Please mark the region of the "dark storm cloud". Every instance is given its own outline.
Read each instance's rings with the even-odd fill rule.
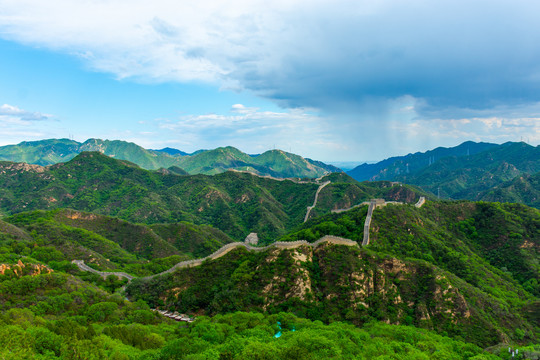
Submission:
[[[530,1],[507,2],[423,1],[390,1],[386,6],[365,14],[358,14],[355,3],[345,4],[343,8],[324,13],[324,9],[315,7],[306,11],[303,24],[295,21],[296,13],[286,22],[287,26],[278,36],[279,41],[272,46],[274,53],[267,58],[260,58],[237,69],[232,75],[247,87],[288,107],[310,106],[332,111],[339,109],[353,110],[374,99],[392,99],[407,95],[423,100],[424,106],[419,111],[433,112],[449,107],[464,109],[487,109],[503,104],[514,105],[540,101],[540,28],[535,14],[540,13],[540,4]]]

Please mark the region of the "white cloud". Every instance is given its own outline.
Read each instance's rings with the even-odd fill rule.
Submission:
[[[540,143],[540,118],[509,118],[489,117],[491,118],[440,119],[420,120],[418,119],[411,123],[406,124],[400,123],[395,123],[394,128],[406,137],[412,137],[429,139],[429,142],[437,146],[442,146],[445,144],[455,144],[466,140],[483,141],[498,143],[503,143],[509,141],[519,141],[523,140],[532,144],[536,144]]]
[[[52,115],[45,114],[38,112],[24,110],[12,105],[6,104],[0,105],[0,145],[7,145],[29,140],[36,140],[51,137],[58,137],[59,123],[55,121]],[[65,133],[65,129],[61,129],[61,133]]]
[[[527,99],[538,95],[540,66],[536,60],[539,55],[540,28],[535,15],[540,11],[540,3],[528,0],[513,2],[498,0],[474,2],[462,0],[404,0],[338,0],[331,2],[320,0],[233,0],[225,2],[216,0],[181,1],[173,0],[115,0],[99,1],[77,0],[0,0],[0,37],[76,55],[93,69],[115,74],[119,78],[134,78],[143,81],[204,81],[235,89],[249,89],[289,107],[329,108],[355,104],[366,97],[397,98],[407,95],[460,106],[471,103],[478,108],[490,101],[517,97]],[[519,93],[504,89],[520,89]]]
[[[20,109],[18,107],[6,104],[0,106],[0,123],[27,123],[31,122],[49,120],[51,119],[51,115],[44,114],[37,112],[33,112]]]
[[[281,112],[265,111],[235,103],[231,108],[230,114],[210,114],[181,116],[178,120],[169,120],[161,119],[157,121],[158,127],[162,133],[162,138],[177,139],[180,149],[189,152],[204,148],[211,148],[233,144],[248,153],[259,153],[275,147],[288,151],[296,152],[304,156],[310,156],[320,159],[321,153],[326,152],[327,157],[338,156],[338,150],[343,151],[344,145],[337,138],[330,120],[315,113],[310,109],[294,109]]]
[[[151,143],[181,144],[183,150],[243,143],[249,151],[263,151],[273,145],[302,150],[303,154],[322,159],[374,160],[393,154],[417,150],[419,141],[427,148],[441,145],[440,141],[486,140],[500,142],[525,136],[538,140],[538,126],[533,123],[539,118],[540,62],[540,29],[536,14],[540,12],[540,2],[499,0],[472,2],[464,0],[380,0],[274,0],[188,1],[166,0],[0,0],[0,38],[74,55],[92,69],[143,82],[209,82],[228,89],[248,89],[295,111],[270,112],[240,104],[233,105],[228,114],[189,115],[176,120],[157,120],[160,139]],[[18,110],[3,108],[0,121],[4,131],[10,121],[13,129],[35,123],[43,113],[7,114]],[[152,128],[152,121],[137,125]],[[325,151],[340,148],[342,153]],[[143,135],[125,134],[142,139]],[[412,135],[425,140],[411,140]],[[310,108],[322,109],[315,114]]]
[[[250,114],[256,113],[259,109],[260,108],[250,107],[245,107],[244,105],[240,104],[233,104],[230,111],[234,113],[243,114]]]

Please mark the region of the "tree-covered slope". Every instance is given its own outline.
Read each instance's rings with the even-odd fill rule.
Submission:
[[[421,196],[431,199],[435,196],[414,186],[389,181],[357,182],[345,173],[334,173],[324,177],[324,181],[330,181],[331,183],[320,191],[318,199],[317,205],[311,212],[309,218],[312,219],[332,211],[341,211],[358,205],[372,199],[381,198],[387,201],[393,201],[412,204],[418,201]]]
[[[69,139],[52,139],[48,140],[27,142],[22,142],[16,145],[9,145],[0,147],[0,160],[16,162],[24,162],[30,164],[42,165],[43,166],[68,161],[77,155],[79,152],[80,143]]]
[[[49,273],[46,267],[36,268],[36,264],[22,262],[18,264],[1,264],[7,268],[0,275],[0,357],[4,359],[93,359],[153,359],[157,360],[192,359],[366,359],[381,356],[404,359],[430,358],[435,352],[438,358],[465,359],[500,359],[501,357],[485,352],[478,346],[412,327],[372,323],[360,328],[344,323],[324,324],[297,317],[288,313],[269,315],[239,312],[210,318],[200,317],[192,324],[180,324],[154,313],[143,301],[132,303],[83,281],[74,276],[59,272]]]
[[[477,199],[478,200],[494,202],[507,202],[520,203],[540,209],[540,172],[531,175],[525,174],[517,176],[513,179],[496,186],[491,189],[486,190],[478,194]]]
[[[481,193],[523,174],[533,174],[540,171],[540,146],[534,147],[524,143],[507,143],[468,157],[450,157],[443,159],[428,167],[414,174],[396,177],[401,181],[419,186],[424,189],[433,193],[438,193],[442,196],[458,199],[468,199],[475,200]]]
[[[440,148],[424,153],[410,154],[404,157],[391,158],[376,164],[365,164],[347,173],[358,180],[368,179],[375,180],[385,179],[401,182],[418,186],[424,190],[445,198],[477,200],[493,200],[497,198],[501,201],[519,202],[529,205],[534,204],[528,198],[535,197],[528,195],[525,184],[512,187],[506,183],[516,178],[525,177],[540,172],[540,146],[534,147],[522,142],[518,143],[509,142],[501,145],[466,142],[457,147],[448,149]],[[498,195],[486,195],[497,189]],[[531,190],[537,191],[534,182]]]
[[[398,176],[404,174],[413,174],[433,164],[443,158],[450,157],[461,157],[470,156],[498,146],[499,145],[488,143],[476,143],[471,141],[467,141],[455,147],[446,148],[441,147],[421,153],[419,152],[402,156],[392,157],[374,164],[363,164],[347,172],[352,177],[359,181],[374,180],[394,180]]]
[[[347,321],[360,325],[373,320],[385,321],[394,324],[404,324],[431,329],[484,346],[493,345],[513,338],[530,342],[538,338],[538,327],[527,317],[523,308],[535,301],[533,296],[511,286],[506,289],[507,281],[501,281],[497,288],[511,293],[501,298],[487,294],[447,271],[421,260],[396,258],[353,247],[328,245],[316,248],[302,247],[292,250],[275,249],[262,253],[248,253],[244,250],[236,250],[218,259],[206,262],[198,267],[180,269],[173,273],[149,280],[133,280],[126,290],[134,299],[142,299],[155,306],[201,314],[212,314],[232,312],[239,310],[253,310],[271,313],[286,311],[324,322]]]
[[[289,311],[301,316],[326,322],[341,320],[369,328],[368,322],[376,320],[434,330],[458,340],[465,339],[483,347],[501,342],[531,343],[538,340],[538,304],[537,285],[534,281],[537,274],[539,214],[537,210],[518,205],[460,202],[429,202],[420,209],[407,205],[391,205],[375,210],[372,223],[372,241],[366,249],[328,244],[314,248],[303,246],[287,250],[276,248],[258,253],[239,249],[196,267],[183,269],[148,281],[134,280],[128,288],[131,299],[143,299],[151,305],[198,314],[215,314],[246,310],[262,311],[279,316],[280,311]],[[180,260],[179,255],[163,258],[144,258],[148,250],[137,246],[148,243],[150,249],[164,245],[156,237],[179,249],[175,241],[188,231],[189,224],[141,226],[102,216],[70,210],[19,213],[0,222],[0,263],[9,264],[8,279],[35,268],[33,265],[19,269],[17,262],[41,261],[59,274],[68,272],[111,292],[126,283],[113,279],[101,280],[96,274],[80,272],[69,261],[74,258],[84,259],[93,267],[126,271],[140,276],[161,271]],[[326,233],[360,239],[367,207],[360,207],[350,211],[318,217],[300,226],[283,240],[302,238],[313,240]],[[129,335],[118,335],[134,320],[127,305],[117,304],[110,314],[115,314],[109,325],[106,314],[102,325],[91,325],[98,334],[122,340],[124,345],[129,345]],[[44,316],[35,309],[48,309],[44,303],[35,308],[35,301],[49,302],[48,297],[60,296],[63,289],[54,294],[40,292],[38,296],[24,300],[10,294],[21,286],[10,282],[7,288],[0,289],[11,304],[19,303],[33,311],[24,316]],[[95,323],[95,309],[73,307],[67,313],[86,317],[82,326]],[[171,352],[167,344],[176,338],[149,327],[146,332],[160,334],[164,339],[155,349]],[[140,312],[141,321],[159,321]],[[93,339],[93,348],[103,349],[100,341]],[[196,239],[186,247],[202,247]],[[53,321],[55,313],[46,313],[48,321]],[[129,351],[140,355],[140,347]],[[72,301],[64,295],[61,301]],[[31,284],[30,279],[20,284]]]
[[[44,247],[42,235],[35,232],[37,227],[29,231],[35,240],[28,242],[16,238],[10,230],[7,243],[0,243],[0,354],[5,359],[74,359],[127,359],[241,358],[302,359],[325,358],[348,359],[382,356],[405,359],[440,357],[462,359],[478,356],[483,359],[501,358],[463,340],[471,334],[472,320],[467,323],[446,321],[467,310],[459,291],[451,288],[445,274],[420,262],[400,261],[357,249],[329,246],[310,252],[307,248],[261,254],[245,254],[234,252],[222,261],[207,263],[191,273],[192,279],[179,278],[182,283],[196,284],[186,293],[182,288],[168,289],[166,283],[158,283],[145,296],[154,307],[153,297],[164,299],[174,293],[192,309],[212,299],[206,311],[228,313],[210,318],[198,315],[192,324],[177,323],[161,316],[142,300],[130,302],[114,290],[125,284],[111,277],[104,280],[93,274],[78,271],[76,267],[61,263],[58,247]],[[450,339],[431,331],[410,326],[365,321],[371,319],[383,319],[389,314],[407,324],[416,324],[417,313],[434,315],[430,321],[420,319],[419,327],[449,330]],[[255,309],[266,298],[268,302],[267,313],[228,312],[235,306],[255,302]],[[467,341],[479,344],[490,339],[482,323],[475,326],[478,332]],[[409,305],[402,304],[417,295],[410,290],[416,287],[424,289],[413,312],[402,313]],[[299,294],[309,294],[321,306],[313,306],[290,295],[291,286]],[[327,325],[283,312],[278,309],[289,309],[308,317],[321,319],[332,323]],[[35,213],[28,216],[26,220],[44,225]],[[335,321],[343,316],[361,327]],[[520,347],[523,353],[536,353],[533,347]],[[246,288],[252,279],[266,279],[267,283],[256,282]],[[442,299],[448,299],[441,308],[432,307]],[[309,272],[317,275],[310,283],[305,276]],[[432,296],[431,286],[444,291]],[[371,274],[372,278],[359,278],[363,272]],[[231,289],[231,283],[240,284],[239,289]],[[455,313],[445,314],[446,309],[455,309]],[[502,350],[495,350],[496,354],[504,356]]]
[[[25,162],[29,164],[35,164],[44,166],[69,161],[80,153],[86,151],[97,151],[121,160],[127,160],[137,164],[144,168],[151,169],[166,168],[172,166],[175,162],[175,158],[165,153],[157,153],[145,149],[133,143],[116,140],[89,139],[82,143],[67,139],[51,139],[38,141],[25,142],[15,145],[11,145],[0,147],[0,160],[16,162]]]
[[[289,250],[277,248],[261,253],[252,253],[239,249],[215,260],[206,262],[199,267],[180,269],[173,273],[146,281],[135,280],[127,290],[131,295],[153,304],[185,311],[212,314],[241,310],[288,311],[322,321],[345,320],[358,324],[374,319],[400,324],[413,324],[467,339],[483,346],[492,345],[508,339],[534,341],[539,337],[538,318],[539,288],[540,214],[538,210],[519,205],[463,202],[428,203],[419,209],[408,205],[388,205],[374,212],[371,230],[371,241],[366,250],[348,246],[325,245],[314,249],[304,246]],[[315,240],[324,235],[335,235],[361,241],[367,207],[361,207],[344,213],[327,215],[308,222],[280,240]]]
[[[233,240],[217,229],[207,226],[200,226],[187,223],[146,225],[134,224],[115,218],[72,210],[54,210],[52,211],[35,211],[16,214],[0,222],[0,246],[5,246],[5,252],[13,252],[27,255],[42,261],[69,262],[73,260],[83,260],[96,269],[126,271],[135,275],[148,275],[166,270],[178,262],[189,259],[205,257]]]
[[[270,150],[252,158],[254,162],[263,168],[268,169],[263,175],[277,176],[281,173],[283,177],[302,177],[315,178],[323,175],[319,169],[321,168],[325,169],[327,173],[334,172],[341,172],[341,170],[331,165],[324,164],[322,162],[304,158],[298,155],[279,150]]]
[[[45,167],[16,163],[0,162],[0,209],[5,215],[29,210],[67,208],[114,216],[133,222],[149,223],[173,223],[183,221],[214,226],[237,240],[243,240],[250,232],[258,232],[261,239],[270,241],[303,221],[308,206],[312,205],[319,184],[313,182],[301,183],[288,180],[280,181],[238,172],[228,172],[212,176],[199,175],[181,176],[144,170],[129,162],[113,159],[99,153],[83,153],[68,162]],[[347,205],[350,197],[347,192],[356,193],[354,199],[359,201],[368,200],[371,196],[382,197],[389,189],[376,183],[362,185],[350,179],[346,181],[334,182],[326,187],[322,196],[321,208],[315,208],[322,213],[327,212],[334,207]],[[338,187],[339,191],[333,191],[333,187]]]
[[[528,291],[536,296],[540,296],[540,287],[537,280],[540,276],[540,268],[537,260],[540,256],[540,210],[517,204],[505,204],[481,202],[428,202],[419,209],[409,205],[388,205],[374,211],[371,224],[369,249],[401,258],[411,258],[422,259],[457,275],[475,286],[481,286],[484,291],[490,292],[489,278],[485,274],[493,273],[495,267],[494,279],[502,275],[511,277]],[[311,220],[279,239],[283,241],[292,241],[302,239],[313,241],[325,235],[334,235],[362,242],[367,205],[344,213],[327,215]]]

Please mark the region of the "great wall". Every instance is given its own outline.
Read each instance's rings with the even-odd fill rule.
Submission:
[[[263,247],[255,246],[251,245],[254,237],[257,237],[255,233],[250,233],[244,242],[234,242],[225,245],[211,254],[203,258],[184,261],[178,263],[169,269],[157,274],[140,278],[143,280],[148,280],[166,274],[171,273],[180,268],[199,266],[206,261],[218,259],[226,254],[236,248],[243,247],[249,251],[262,252],[273,248],[284,249],[293,249],[303,246],[308,246],[314,249],[324,243],[328,243],[336,245],[355,246],[359,246],[357,242],[352,240],[335,236],[327,235],[312,243],[305,240],[301,240],[289,242],[282,242],[278,241]],[[346,209],[341,209],[333,210],[332,213],[337,213],[350,210],[360,206],[369,205],[368,210],[364,224],[364,230],[362,246],[369,246],[369,233],[373,211],[378,207],[383,207],[389,204],[404,204],[400,202],[390,201],[387,202],[383,199],[373,199],[373,200],[356,205]],[[94,273],[104,278],[113,275],[131,281],[137,277],[123,272],[102,272],[94,269],[85,264],[83,260],[73,260],[72,262],[82,271],[86,271]],[[164,316],[177,321],[192,322],[196,319],[176,312],[170,312],[158,309],[150,309]],[[331,182],[329,181],[320,185],[316,193],[313,205],[308,207],[304,223],[308,220],[311,209],[316,206],[319,192]],[[425,202],[425,197],[422,196],[414,206],[419,209]]]
[[[261,247],[252,245],[251,236],[254,234],[249,234],[245,242],[234,242],[225,245],[211,254],[203,258],[183,261],[160,273],[140,278],[144,280],[148,280],[158,276],[173,272],[177,269],[201,265],[204,261],[216,259],[223,256],[237,247],[243,247],[250,251],[264,251],[272,248],[291,249],[303,246],[310,246],[314,248],[318,247],[321,243],[326,242],[337,245],[358,246],[357,242],[349,239],[328,235],[323,237],[312,243],[305,240],[301,240],[290,242],[275,242],[267,246]],[[355,205],[349,208],[332,210],[332,213],[338,213],[350,210],[360,206],[369,205],[367,215],[364,224],[364,230],[362,246],[369,246],[369,233],[373,211],[378,207],[383,207],[389,204],[403,204],[402,202],[390,201],[386,201],[383,199],[373,199],[373,200]],[[313,205],[307,207],[304,223],[308,220],[311,210],[316,207],[320,191],[325,187],[331,183],[331,181],[320,183],[323,177],[318,178],[313,181],[304,181],[292,178],[275,178],[271,176],[264,176],[245,171],[232,170],[236,172],[248,173],[255,176],[281,181],[289,180],[298,183],[311,183],[320,184],[315,194]],[[129,282],[137,277],[123,272],[103,272],[95,270],[84,263],[84,260],[73,260],[72,262],[82,271],[86,271],[95,273],[105,278],[112,275],[122,278],[126,278]],[[420,208],[425,202],[425,197],[421,196],[414,207]]]
[[[202,265],[201,264],[205,261],[218,259],[234,249],[239,247],[243,247],[249,251],[256,251],[258,252],[268,250],[273,248],[286,249],[293,249],[302,246],[309,246],[315,248],[326,242],[336,245],[357,246],[359,244],[355,241],[334,236],[327,235],[312,243],[305,240],[301,240],[289,242],[276,242],[264,247],[253,246],[244,242],[234,242],[225,245],[210,255],[203,258],[184,261],[177,263],[172,267],[160,273],[145,277],[139,278],[143,280],[148,280],[158,276],[173,272],[177,269]],[[108,276],[113,275],[121,278],[125,278],[130,281],[136,278],[136,277],[124,272],[102,272],[94,269],[85,264],[83,260],[74,260],[71,262],[78,266],[81,271],[89,271],[105,278]]]
[[[213,253],[203,258],[183,261],[160,273],[140,278],[144,280],[148,280],[158,276],[173,272],[177,269],[188,267],[199,266],[205,261],[210,260],[214,260],[223,256],[234,249],[239,247],[243,247],[249,251],[264,251],[272,248],[287,249],[293,249],[302,246],[309,246],[315,248],[321,244],[327,242],[335,245],[358,246],[356,241],[335,236],[327,235],[312,243],[305,240],[301,240],[289,242],[275,242],[269,245],[262,247],[252,245],[247,242],[235,242],[227,244],[217,250]],[[369,246],[369,232],[373,211],[378,207],[382,207],[391,204],[403,204],[396,202],[387,202],[382,199],[374,199],[369,202],[368,212],[364,224],[364,232],[362,246]],[[121,278],[125,278],[131,281],[137,277],[123,272],[102,272],[94,269],[85,264],[83,260],[74,260],[71,262],[78,266],[81,271],[87,271],[95,273],[105,278],[111,275]],[[425,198],[421,197],[414,207],[420,208],[425,202]],[[358,205],[351,208],[357,207]]]
[[[314,200],[313,205],[307,207],[307,211],[304,220],[304,224],[309,218],[309,216],[312,209],[316,206],[318,199],[319,194],[322,189],[326,186],[332,182],[330,181],[328,181],[320,185],[316,192]]]

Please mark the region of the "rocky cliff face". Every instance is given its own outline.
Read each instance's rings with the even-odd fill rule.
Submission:
[[[17,277],[22,277],[20,276],[27,275],[34,276],[42,274],[50,274],[54,270],[45,265],[39,264],[33,264],[29,263],[25,264],[20,260],[15,264],[0,264],[0,275],[13,275]]]

